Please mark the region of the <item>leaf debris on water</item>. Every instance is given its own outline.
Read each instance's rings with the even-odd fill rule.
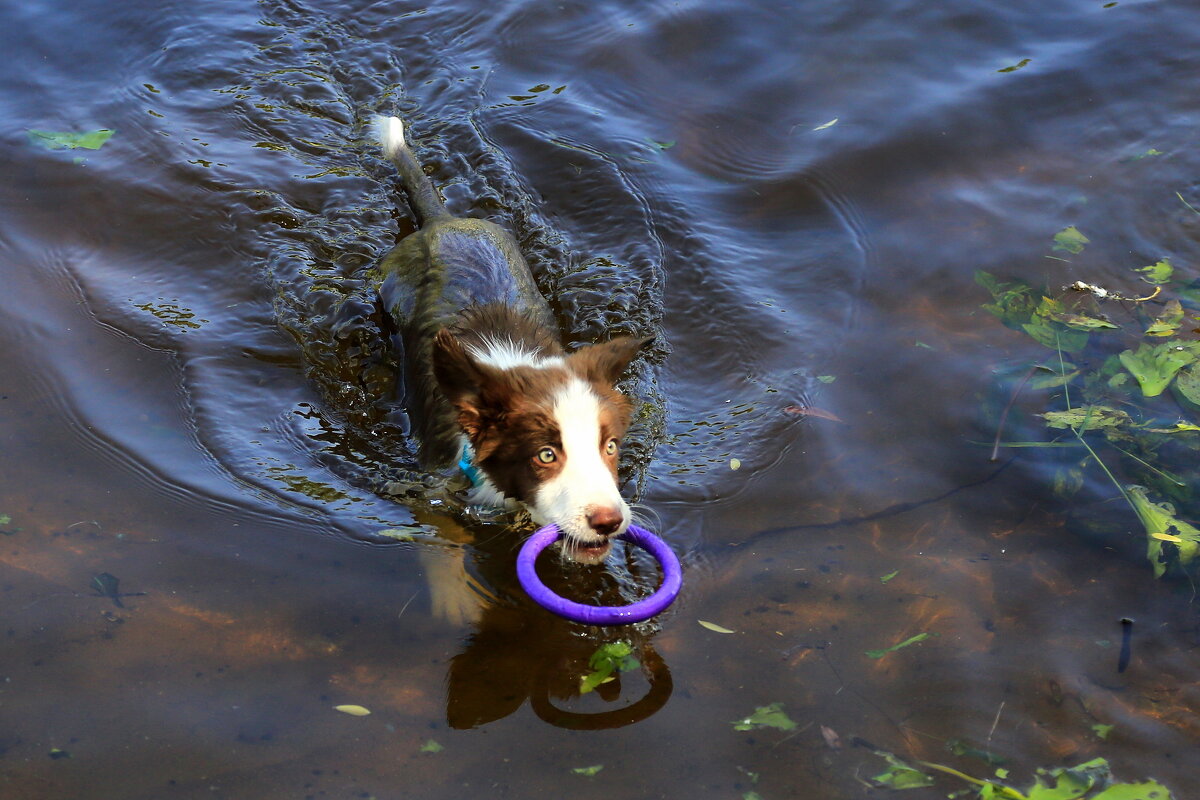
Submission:
[[[371,713],[368,709],[360,705],[348,704],[334,706],[337,711],[353,716],[365,716]]]
[[[49,149],[59,150],[72,149],[81,149],[98,150],[111,138],[115,131],[108,129],[102,129],[84,132],[59,132],[29,129],[28,134],[31,141]]]
[[[124,608],[121,597],[126,596],[137,596],[144,595],[144,593],[121,593],[119,590],[119,578],[109,573],[105,572],[94,576],[91,583],[92,587],[97,591],[99,595],[111,599],[117,607]]]
[[[732,723],[735,730],[740,731],[747,731],[759,728],[775,728],[780,730],[789,731],[793,730],[797,727],[797,723],[790,719],[782,709],[784,704],[777,702],[768,705],[756,708],[753,714]]]
[[[1018,63],[996,70],[1000,73],[1007,73],[1014,72],[1023,68],[1032,62],[1030,58],[1023,58]]]
[[[900,570],[897,569],[885,575],[880,577],[880,582],[885,585],[899,574]]]
[[[828,129],[838,123],[839,118],[835,118],[827,122],[822,124],[812,129],[814,132]]]
[[[1173,266],[1167,258],[1160,260],[1153,265],[1135,269],[1135,272],[1144,273],[1141,277],[1142,280],[1153,285],[1159,285],[1167,283],[1172,277],[1174,270]]]
[[[870,650],[865,653],[868,657],[875,659],[881,658],[887,654],[923,641],[935,635],[927,632],[923,632],[890,647],[877,650]]]
[[[1076,226],[1069,226],[1055,234],[1053,250],[1058,251],[1064,251],[1073,254],[1079,254],[1090,241]]]
[[[707,629],[718,633],[727,634],[735,633],[735,631],[724,627],[712,622],[704,620],[698,620],[698,623],[703,627]]]
[[[873,777],[873,781],[889,788],[898,790],[924,787],[933,785],[934,781],[932,777],[914,768],[893,755],[883,751],[876,751],[876,754],[886,759],[890,766],[882,773]]]
[[[428,739],[420,748],[420,752],[425,753],[436,753],[440,752],[445,748],[440,743],[433,739]]]
[[[615,674],[631,671],[640,667],[640,661],[632,655],[634,647],[628,642],[618,641],[601,645],[589,658],[589,667],[594,671],[580,678],[580,694],[585,694],[592,691],[600,685],[615,680]]]
[[[594,776],[604,768],[602,764],[572,768],[573,773],[590,777]]]
[[[729,463],[730,469],[734,471],[740,469],[741,465],[740,459],[732,458]]]

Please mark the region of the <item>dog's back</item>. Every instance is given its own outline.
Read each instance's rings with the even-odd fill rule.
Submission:
[[[529,268],[512,236],[492,222],[450,215],[406,142],[401,121],[394,117],[379,120],[378,132],[384,153],[396,167],[420,229],[406,237],[382,260],[380,296],[401,333],[405,371],[404,402],[409,411],[420,445],[419,460],[425,469],[441,469],[457,461],[461,452],[461,435],[454,413],[438,389],[434,375],[432,350],[436,333],[445,327],[477,339],[491,335],[496,341],[512,340],[517,349],[549,356],[562,354],[553,332],[555,325],[549,306],[538,291]],[[491,309],[492,313],[463,318],[463,310]],[[463,330],[463,322],[474,322],[470,330]]]

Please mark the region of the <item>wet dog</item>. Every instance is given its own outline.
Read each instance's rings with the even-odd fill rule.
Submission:
[[[646,339],[622,337],[567,353],[560,342],[553,316],[512,236],[492,222],[451,216],[405,140],[402,121],[393,117],[378,120],[379,141],[386,156],[395,166],[419,228],[399,242],[379,267],[380,297],[398,328],[405,369],[402,395],[418,442],[421,468],[436,471],[458,467],[472,480],[471,502],[496,506],[526,508],[537,525],[553,523],[565,534],[566,553],[576,560],[596,564],[610,552],[611,538],[626,531],[631,513],[616,484],[620,443],[630,423],[631,401],[613,387]]]

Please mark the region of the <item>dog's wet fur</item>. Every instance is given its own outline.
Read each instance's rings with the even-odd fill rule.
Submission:
[[[491,222],[451,216],[405,141],[402,122],[394,117],[379,119],[379,139],[385,155],[394,163],[420,228],[401,240],[380,266],[380,297],[397,326],[405,367],[403,397],[419,446],[420,466],[433,472],[453,468],[466,449],[481,477],[471,496],[472,502],[505,507],[525,506],[537,525],[555,523],[566,536],[566,554],[576,560],[596,564],[609,553],[612,538],[628,529],[630,509],[617,488],[619,445],[630,423],[631,402],[613,386],[647,339],[622,337],[567,353],[561,345],[553,316],[512,236]]]

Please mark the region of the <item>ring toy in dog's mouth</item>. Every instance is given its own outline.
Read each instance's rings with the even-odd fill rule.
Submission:
[[[569,600],[555,593],[545,586],[535,571],[535,563],[539,554],[561,536],[557,526],[550,524],[536,531],[523,545],[517,558],[517,574],[522,587],[535,602],[558,615],[577,622],[595,625],[621,625],[643,621],[660,613],[672,603],[681,589],[682,575],[679,561],[668,545],[660,538],[646,529],[631,524],[619,537],[650,552],[659,563],[663,574],[662,584],[651,596],[625,606],[591,606]]]

